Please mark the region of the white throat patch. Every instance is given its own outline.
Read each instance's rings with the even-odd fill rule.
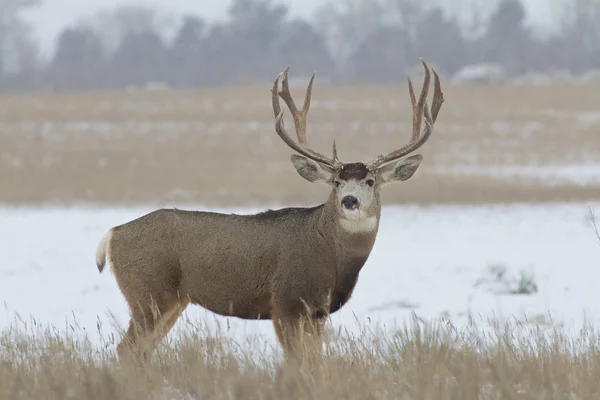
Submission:
[[[342,228],[346,231],[350,233],[367,233],[375,231],[377,227],[377,218],[374,216],[372,216],[361,218],[357,214],[357,218],[346,218],[342,217],[339,221]]]

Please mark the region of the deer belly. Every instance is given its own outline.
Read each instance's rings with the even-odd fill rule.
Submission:
[[[209,263],[196,267],[187,268],[188,274],[184,275],[183,284],[184,291],[189,297],[192,304],[199,305],[212,312],[225,316],[233,316],[246,319],[270,319],[270,313],[271,297],[267,286],[258,274],[247,272],[252,270],[243,264],[241,260],[235,260],[223,257],[228,253],[223,253],[219,259],[211,259]]]
[[[270,319],[270,296],[249,297],[242,299],[236,296],[236,298],[229,298],[225,295],[208,297],[200,295],[196,297],[190,296],[191,302],[219,315],[236,317],[244,319],[260,319],[258,320]]]

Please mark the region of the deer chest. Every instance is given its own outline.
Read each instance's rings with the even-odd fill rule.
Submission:
[[[367,259],[367,257],[352,257],[345,260],[339,265],[336,284],[331,296],[330,313],[333,313],[341,308],[350,298],[357,283],[359,274]]]

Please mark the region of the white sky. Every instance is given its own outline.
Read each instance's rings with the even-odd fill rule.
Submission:
[[[41,45],[44,53],[51,51],[58,33],[66,26],[72,23],[79,18],[90,15],[100,8],[106,9],[125,4],[138,4],[154,6],[178,13],[191,13],[199,15],[209,20],[225,18],[227,8],[231,0],[171,0],[167,3],[156,0],[43,0],[43,6],[27,14],[28,19],[32,21],[36,27],[35,34]],[[558,9],[560,4],[570,0],[522,0],[529,12],[529,16],[532,23],[545,25],[552,20],[553,12]],[[289,5],[292,15],[298,16],[311,17],[320,6],[325,4],[330,0],[278,0]],[[483,0],[438,0],[449,10],[459,14],[465,9],[467,4],[472,4]],[[494,3],[492,0],[487,0],[482,3]]]

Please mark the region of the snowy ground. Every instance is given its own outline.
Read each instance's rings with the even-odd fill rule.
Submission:
[[[466,207],[458,206],[400,206],[384,208],[379,236],[371,256],[361,275],[352,299],[342,310],[332,316],[332,326],[354,330],[357,321],[363,324],[403,324],[413,311],[425,319],[449,315],[458,325],[466,322],[469,313],[476,318],[530,319],[542,323],[551,319],[554,325],[577,328],[585,321],[600,326],[600,304],[597,287],[600,276],[600,247],[588,219],[588,205],[600,211],[599,202],[571,204],[491,206]],[[92,341],[98,343],[97,322],[102,321],[105,336],[112,322],[107,312],[112,312],[120,325],[127,326],[128,310],[111,273],[98,274],[95,264],[95,251],[98,241],[109,228],[149,212],[153,207],[127,208],[80,208],[0,208],[0,300],[6,305],[0,308],[0,330],[13,323],[16,314],[62,328],[74,320],[90,334]],[[270,321],[246,321],[217,317],[197,307],[189,307],[187,313],[192,320],[203,319],[213,330],[217,321],[226,330],[225,335],[240,339],[249,334],[255,334],[268,345],[276,343]],[[538,292],[517,295],[504,292],[507,278],[497,279],[488,270],[491,266],[505,267],[507,276],[518,276],[522,271],[533,277]],[[219,210],[248,214],[258,210]],[[514,283],[508,283],[508,290],[517,288]]]

